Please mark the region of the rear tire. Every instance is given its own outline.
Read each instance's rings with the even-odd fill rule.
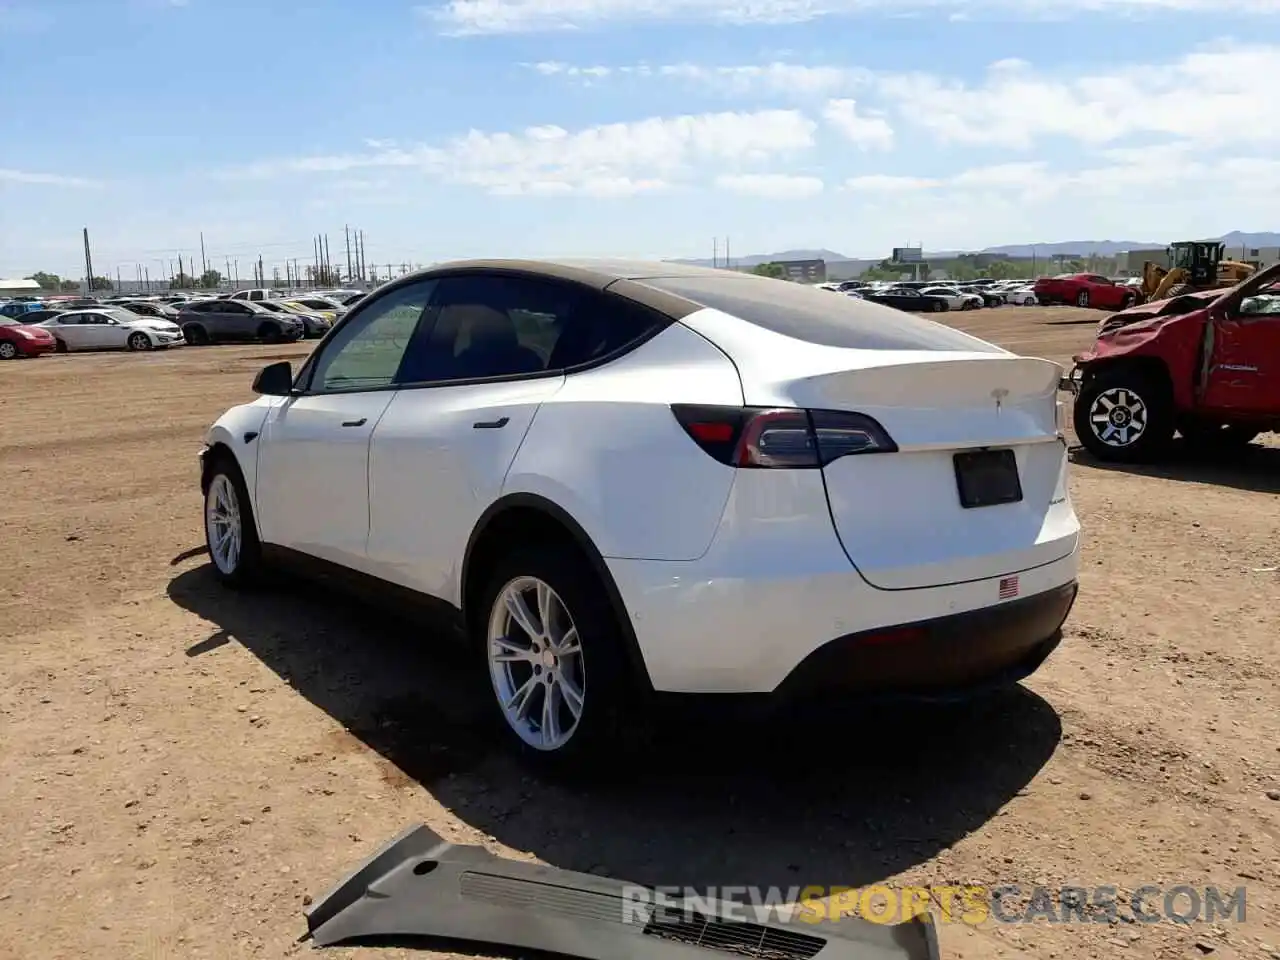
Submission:
[[[257,586],[262,583],[263,569],[262,552],[250,499],[240,468],[229,454],[223,453],[216,458],[209,469],[204,492],[204,521],[207,548],[215,576],[224,584],[238,588]]]
[[[1088,308],[1090,305],[1090,296],[1088,290],[1080,290],[1076,297],[1076,305],[1081,308]]]
[[[942,312],[944,308],[944,304],[940,301],[933,301],[930,308],[932,312]]]
[[[258,339],[266,343],[273,344],[279,343],[283,341],[283,334],[281,329],[277,324],[269,322],[265,322],[258,327],[257,335]]]
[[[596,763],[619,745],[628,690],[628,670],[622,630],[597,578],[580,554],[567,545],[517,546],[496,562],[484,589],[472,625],[473,639],[488,675],[494,706],[505,739],[527,763],[542,769],[562,773],[599,773]],[[519,617],[511,612],[516,603],[524,603]]]
[[[64,354],[69,352],[69,349],[64,341],[59,338],[55,338],[55,352]]]
[[[1085,380],[1073,408],[1073,424],[1079,440],[1090,453],[1100,460],[1115,462],[1150,462],[1165,452],[1174,432],[1174,406],[1168,387],[1145,371],[1134,367],[1122,366],[1104,370]]]

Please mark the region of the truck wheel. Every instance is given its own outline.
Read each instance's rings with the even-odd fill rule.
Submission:
[[[1090,298],[1088,290],[1080,290],[1076,297],[1076,305],[1081,308],[1088,308],[1090,304]]]
[[[1098,459],[1115,462],[1143,462],[1155,459],[1166,449],[1174,434],[1174,409],[1168,388],[1146,372],[1133,367],[1119,367],[1103,371],[1085,380],[1073,407],[1073,421],[1076,433],[1085,448]]]

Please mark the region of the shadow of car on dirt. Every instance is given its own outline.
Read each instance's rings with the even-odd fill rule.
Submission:
[[[348,598],[296,582],[268,591],[240,594],[223,589],[205,565],[176,574],[167,591],[174,602],[219,627],[187,652],[194,657],[229,642],[239,642],[312,703],[329,714],[406,777],[421,783],[456,816],[515,849],[530,851],[552,865],[650,884],[781,886],[866,884],[920,865],[984,824],[1021,791],[1053,753],[1062,731],[1057,715],[1046,702],[1021,686],[966,708],[851,710],[765,724],[710,723],[661,730],[649,747],[627,757],[627,775],[589,786],[550,782],[531,775],[503,751],[489,715],[487,677],[473,667],[461,644],[441,642],[435,626],[386,614]],[[403,825],[387,823],[388,838]]]
[[[1128,464],[1098,460],[1080,445],[1073,445],[1068,454],[1073,465],[1182,482],[1228,487],[1251,492],[1280,493],[1280,448],[1263,446],[1253,442],[1244,448],[1217,453],[1191,447],[1178,437],[1160,462],[1148,464]]]

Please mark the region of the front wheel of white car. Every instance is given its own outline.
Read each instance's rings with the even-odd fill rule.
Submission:
[[[592,571],[572,548],[547,545],[536,549],[517,549],[496,563],[483,597],[483,617],[476,622],[495,705],[504,728],[519,753],[537,766],[562,770],[572,763],[580,774],[589,756],[597,756],[617,742],[626,688],[626,663],[620,627]]]
[[[130,335],[127,341],[127,346],[130,351],[144,351],[152,349],[153,344],[149,336],[145,333],[139,331]]]
[[[217,459],[210,469],[205,490],[204,517],[207,549],[216,577],[228,585],[240,587],[257,584],[261,573],[261,548],[247,490],[239,468],[225,455]]]

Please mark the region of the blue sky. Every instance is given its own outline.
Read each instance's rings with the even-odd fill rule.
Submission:
[[[201,230],[213,265],[237,258],[241,277],[260,253],[269,266],[311,257],[311,236],[328,232],[332,259],[344,264],[343,225],[363,228],[370,262],[427,263],[455,257],[567,255],[710,256],[713,236],[730,236],[736,254],[823,246],[854,256],[877,256],[912,242],[934,249],[1079,239],[1163,240],[1280,227],[1280,117],[1271,100],[1280,88],[1280,0],[570,0],[285,1],[271,0],[0,0],[0,40],[9,52],[0,70],[0,277],[44,269],[79,275],[81,227],[90,228],[97,271],[134,277],[137,263],[159,276],[168,260],[198,252]]]

